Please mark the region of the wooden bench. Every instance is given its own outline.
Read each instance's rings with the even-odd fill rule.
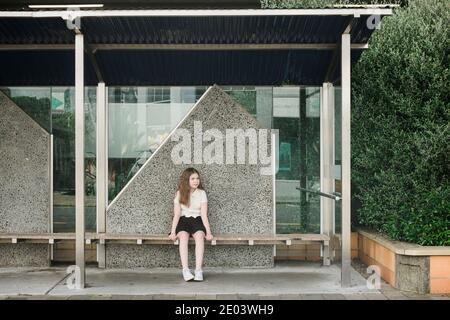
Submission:
[[[38,233],[29,234],[25,233],[25,234],[12,233],[8,234],[0,234],[0,243],[11,243],[15,244],[20,243],[27,243],[50,244],[54,244],[58,242],[67,241],[75,241],[75,233],[48,233],[36,234]],[[86,244],[96,243],[99,239],[98,234],[94,233],[85,233],[85,240]]]
[[[206,245],[285,245],[289,246],[293,244],[310,244],[319,242],[325,247],[329,246],[330,239],[327,235],[321,234],[218,234],[210,241],[206,241]],[[122,244],[130,244],[143,245],[160,244],[179,245],[178,238],[175,242],[169,239],[167,234],[157,234],[153,235],[143,234],[121,234],[99,233],[85,233],[85,240],[86,244],[96,243],[103,244],[111,243]],[[42,234],[0,234],[0,243],[30,243],[53,244],[65,241],[75,241],[75,233],[46,233]],[[330,265],[330,257],[323,256],[324,265]],[[189,243],[194,244],[194,239],[190,238]]]
[[[226,245],[230,244],[235,245],[255,245],[260,244],[269,245],[282,244],[289,245],[303,243],[323,242],[328,246],[330,238],[328,236],[320,234],[256,234],[218,234],[210,241],[206,241],[207,244],[214,245]],[[173,244],[178,245],[178,239],[174,242],[169,239],[167,235],[162,234],[156,235],[134,234],[107,234],[99,234],[99,240],[102,245],[107,242],[114,243],[158,244]],[[194,244],[194,240],[190,238],[189,242]]]

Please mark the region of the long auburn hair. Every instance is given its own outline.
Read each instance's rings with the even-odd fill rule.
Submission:
[[[191,175],[196,173],[199,177],[200,183],[199,181],[198,189],[204,190],[201,182],[200,173],[194,168],[191,167],[184,170],[180,177],[178,188],[178,190],[180,193],[179,202],[184,205],[188,207],[189,207],[190,203],[190,191],[189,180]]]

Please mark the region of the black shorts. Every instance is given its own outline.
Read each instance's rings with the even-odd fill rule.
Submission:
[[[191,235],[195,233],[197,231],[204,231],[204,232],[206,236],[206,229],[204,225],[200,216],[198,217],[189,217],[181,216],[177,225],[176,230],[176,234],[181,231],[185,231],[187,232]]]

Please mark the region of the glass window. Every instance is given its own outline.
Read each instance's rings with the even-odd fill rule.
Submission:
[[[320,233],[320,197],[308,191],[320,191],[320,88],[310,87],[275,87],[273,91],[273,129],[279,129],[279,170],[276,177],[276,225],[277,233]]]
[[[299,139],[300,133],[300,87],[273,87],[273,128],[279,130],[279,170],[276,176],[276,229],[277,233],[290,233],[297,232],[300,228],[300,192],[296,189],[299,185],[300,143]]]
[[[108,89],[109,103],[108,109],[109,115],[109,159],[108,163],[109,175],[109,201],[112,201],[137,172],[193,106],[205,91],[206,87],[112,87]]]
[[[335,185],[335,192],[341,193],[341,130],[341,87],[335,87],[335,114],[334,118],[335,132],[335,165],[334,169]],[[342,201],[335,201],[335,233],[341,234],[341,207]]]
[[[255,88],[247,87],[227,87],[223,89],[238,103],[246,109],[251,115],[256,117],[257,112],[256,103],[256,92]]]
[[[53,179],[54,187],[53,228],[54,232],[75,232],[75,92],[74,87],[51,87],[52,105],[52,123],[54,168],[53,169]],[[95,233],[96,227],[96,117],[96,87],[86,87],[84,100],[85,122],[85,219],[86,231]]]
[[[51,109],[56,103],[50,98],[50,88],[46,87],[6,87],[1,89],[13,101],[32,118],[43,128],[48,132],[51,132]]]

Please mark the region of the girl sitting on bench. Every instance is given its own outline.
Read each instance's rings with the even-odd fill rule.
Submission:
[[[189,281],[193,279],[196,281],[203,281],[203,274],[202,270],[204,250],[204,239],[211,240],[213,239],[207,215],[207,196],[202,186],[199,172],[193,168],[187,168],[182,172],[174,201],[174,214],[171,231],[169,238],[173,241],[179,238],[179,249],[182,267],[183,269],[182,273],[185,281]],[[195,277],[191,272],[188,266],[188,242],[191,235],[195,240],[195,252],[196,260]]]

